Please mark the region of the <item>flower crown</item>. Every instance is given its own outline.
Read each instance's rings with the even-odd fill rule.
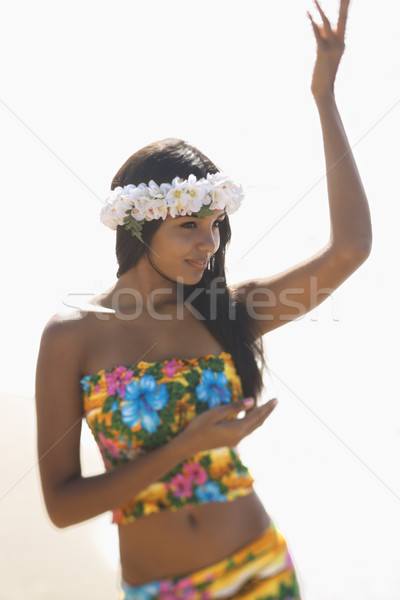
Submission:
[[[207,174],[206,178],[197,179],[195,175],[191,174],[186,181],[176,176],[171,183],[163,183],[158,185],[152,180],[147,184],[141,183],[137,186],[130,184],[123,187],[117,187],[110,192],[101,211],[100,220],[114,231],[120,225],[131,231],[132,235],[143,242],[141,234],[143,222],[161,218],[165,220],[168,215],[172,217],[188,215],[195,213],[200,217],[211,215],[213,210],[226,209],[227,214],[231,214],[238,209],[244,196],[242,186],[234,184],[225,173],[220,172],[213,174]]]

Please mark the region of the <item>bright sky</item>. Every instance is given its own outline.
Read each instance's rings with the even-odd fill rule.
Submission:
[[[177,0],[56,2],[6,2],[0,27],[0,50],[3,58],[0,99],[2,221],[1,234],[2,272],[2,392],[33,396],[35,362],[42,328],[68,294],[96,293],[108,288],[115,280],[114,234],[98,222],[101,203],[119,166],[134,152],[149,142],[166,137],[181,137],[194,144],[246,188],[247,198],[240,212],[230,218],[234,236],[228,256],[228,277],[231,282],[271,275],[313,254],[326,242],[330,231],[322,141],[317,111],[309,89],[316,46],[305,10],[316,12],[310,1],[204,0],[200,3]],[[264,342],[280,403],[276,423],[287,428],[287,436],[307,454],[318,436],[345,448],[327,429],[328,425],[392,490],[377,482],[387,496],[400,495],[400,481],[391,458],[399,453],[400,436],[397,370],[399,280],[398,275],[399,186],[398,182],[400,106],[399,7],[396,0],[354,1],[350,10],[346,51],[337,77],[336,98],[370,202],[374,232],[374,251],[365,264],[315,312],[272,333]],[[332,20],[336,18],[338,1],[324,0],[323,5]],[[348,451],[360,471],[366,468]],[[279,442],[270,425],[268,438]],[[301,434],[307,426],[307,441]],[[372,442],[378,440],[379,452]]]

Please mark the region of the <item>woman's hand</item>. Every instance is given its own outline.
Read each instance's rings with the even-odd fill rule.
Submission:
[[[314,0],[323,22],[322,25],[318,25],[313,19],[309,12],[306,13],[310,19],[314,32],[317,44],[317,57],[312,80],[311,89],[313,95],[316,100],[322,99],[329,96],[333,96],[335,79],[339,64],[345,48],[345,33],[350,0],[340,0],[339,16],[336,29],[332,29],[331,25],[317,0]]]
[[[263,405],[254,408],[254,399],[252,398],[211,408],[193,419],[179,436],[185,447],[185,452],[189,457],[198,452],[209,450],[220,447],[234,447],[246,436],[262,425],[266,419],[270,415],[277,403],[276,397]],[[243,418],[236,418],[241,411],[247,411]]]

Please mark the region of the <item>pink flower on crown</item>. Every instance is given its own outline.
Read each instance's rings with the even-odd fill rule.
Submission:
[[[130,369],[127,370],[125,366],[119,366],[114,369],[111,373],[105,373],[105,376],[107,388],[107,392],[109,395],[113,395],[117,394],[123,397],[125,392],[125,387],[131,380],[134,372]]]

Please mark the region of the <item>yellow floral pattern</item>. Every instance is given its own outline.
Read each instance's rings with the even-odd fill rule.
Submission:
[[[106,469],[110,469],[165,444],[186,427],[191,420],[209,408],[241,399],[243,395],[241,382],[230,354],[223,352],[218,355],[211,355],[190,359],[176,359],[160,362],[140,362],[132,366],[121,365],[86,376],[80,380],[86,419],[101,452]],[[230,501],[252,492],[253,478],[241,461],[237,449],[225,447],[199,453],[179,464],[159,481],[152,484],[127,503],[113,511],[113,523],[128,523],[138,518],[164,509],[177,510],[185,506],[205,503]]]
[[[225,559],[194,572],[157,580],[136,586],[130,586],[122,578],[120,600],[173,600],[179,598],[189,600],[210,600],[214,599],[247,600],[301,600],[301,592],[292,558],[286,540],[281,532],[272,520],[267,529],[257,538]]]

